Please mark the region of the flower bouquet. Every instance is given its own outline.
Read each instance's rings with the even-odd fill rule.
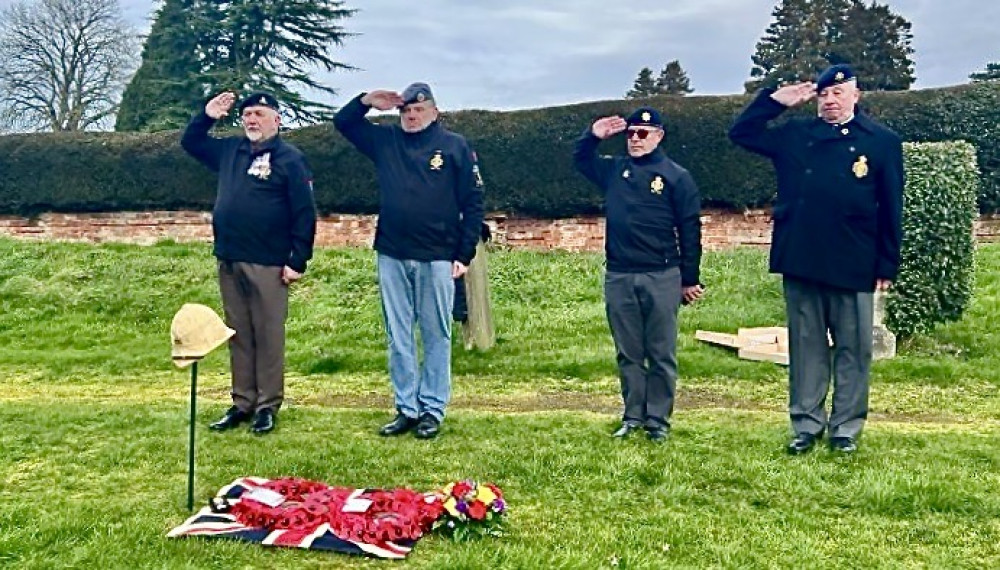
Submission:
[[[506,505],[501,490],[491,483],[480,483],[470,480],[463,480],[448,484],[437,493],[443,508],[442,515],[432,524],[432,530],[439,531],[459,541],[473,537],[486,536],[502,536],[502,518],[506,511]]]

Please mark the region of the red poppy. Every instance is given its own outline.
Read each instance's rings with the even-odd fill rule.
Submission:
[[[470,517],[476,520],[482,520],[486,517],[487,508],[485,504],[481,501],[475,500],[468,505],[468,513]]]

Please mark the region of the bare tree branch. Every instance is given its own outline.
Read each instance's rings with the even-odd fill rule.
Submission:
[[[117,111],[118,102],[126,81],[137,65],[138,35],[124,20],[118,0],[22,0],[0,10],[0,128],[14,131],[37,130],[68,131],[107,128],[110,119]]]

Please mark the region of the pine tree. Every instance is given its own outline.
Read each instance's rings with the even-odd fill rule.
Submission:
[[[667,63],[658,76],[655,83],[655,89],[658,94],[675,95],[683,96],[694,91],[690,86],[690,81],[678,60],[674,60]]]
[[[970,80],[973,82],[980,82],[1000,80],[1000,62],[992,62],[987,64],[985,70],[979,72],[975,72],[969,75]]]
[[[914,82],[910,25],[905,19],[891,12],[887,5],[880,5],[874,0],[869,6],[860,0],[783,0],[772,12],[773,20],[758,43],[752,59],[751,79],[744,84],[748,92],[764,87],[773,87],[783,83],[810,79],[830,64],[845,63],[852,65],[863,89],[896,90],[907,89]]]
[[[190,18],[193,0],[165,0],[155,17],[142,51],[142,64],[126,88],[115,127],[119,131],[155,131],[182,127],[197,107],[204,102],[207,93],[206,86],[199,78],[201,67],[197,58],[198,38],[190,32],[191,27]]]
[[[651,96],[657,94],[656,84],[654,80],[652,69],[645,67],[640,70],[631,90],[626,93],[626,99],[637,99]]]

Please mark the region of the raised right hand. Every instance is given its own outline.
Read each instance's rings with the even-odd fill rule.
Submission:
[[[217,120],[227,115],[234,103],[236,98],[235,94],[231,92],[224,92],[217,95],[206,104],[205,111],[208,116]]]
[[[397,92],[386,90],[376,90],[366,93],[360,101],[364,104],[382,111],[389,111],[400,107],[404,104],[402,98]]]
[[[626,129],[627,123],[625,119],[619,116],[602,117],[595,121],[591,127],[591,131],[594,136],[600,139],[606,139]]]
[[[802,82],[783,86],[771,94],[771,98],[776,101],[787,107],[795,107],[816,98],[816,84],[813,82]]]

